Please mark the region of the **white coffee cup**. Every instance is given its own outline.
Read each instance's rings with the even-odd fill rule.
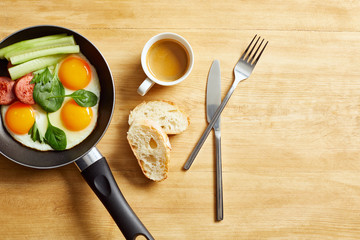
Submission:
[[[193,51],[189,43],[184,38],[177,34],[168,32],[164,32],[166,33],[161,33],[151,38],[145,45],[142,51],[141,57],[141,61],[142,67],[147,77],[142,83],[137,90],[137,91],[142,97],[149,91],[152,86],[156,83],[163,86],[172,86],[177,84],[181,82],[187,78],[191,71],[193,67],[194,61],[194,56]],[[164,81],[160,80],[153,75],[150,70],[147,64],[147,55],[149,50],[153,44],[163,39],[167,39],[174,40],[180,43],[184,47],[187,52],[188,56],[188,65],[187,69],[183,75],[179,78],[175,80],[171,81]]]

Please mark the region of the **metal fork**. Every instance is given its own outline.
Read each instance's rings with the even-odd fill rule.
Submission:
[[[218,119],[225,106],[229,100],[233,92],[239,83],[249,77],[261,56],[269,41],[266,41],[265,45],[260,49],[265,39],[262,39],[261,44],[257,46],[259,40],[260,40],[260,35],[256,41],[253,45],[252,44],[257,36],[256,34],[236,64],[234,68],[234,73],[235,79],[231,87],[224,98],[221,104],[217,109],[212,119],[192,152],[184,166],[184,169],[188,170],[192,164],[194,160],[201,148],[212,129],[215,123]],[[252,53],[257,45],[256,51],[253,55]],[[261,49],[260,53],[257,56],[257,52]],[[249,50],[251,46],[252,46],[250,52]]]

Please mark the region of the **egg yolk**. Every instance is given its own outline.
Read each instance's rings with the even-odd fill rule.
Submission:
[[[64,125],[68,130],[75,131],[79,131],[85,129],[90,123],[93,116],[93,113],[91,108],[87,107],[82,107],[77,104],[74,100],[69,100],[71,101],[66,102],[63,107],[62,107],[60,116],[62,121]]]
[[[85,88],[89,83],[91,79],[91,70],[89,64],[84,60],[78,57],[74,57],[72,56],[67,58],[61,63],[58,74],[60,80],[65,87],[72,90],[77,90]]]
[[[7,126],[13,133],[21,135],[28,133],[35,121],[35,115],[33,110],[31,106],[20,102],[15,102],[9,107],[5,115],[5,121]]]

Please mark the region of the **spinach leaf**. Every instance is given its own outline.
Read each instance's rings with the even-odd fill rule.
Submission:
[[[98,98],[93,92],[82,89],[78,90],[69,95],[69,96],[73,98],[76,103],[80,106],[85,107],[92,107],[96,105],[98,100]]]
[[[53,98],[70,97],[74,99],[74,100],[79,106],[84,107],[92,107],[96,105],[98,100],[98,98],[93,92],[82,89],[78,90],[69,95],[53,96],[49,97],[49,99]]]
[[[40,69],[37,73],[33,74],[35,75],[31,82],[30,82],[31,84],[35,83],[35,84],[40,82],[44,82],[44,83],[48,82],[48,80],[52,78],[52,75],[49,69],[50,68],[46,68],[41,70]]]
[[[47,143],[48,144],[55,150],[65,150],[67,145],[67,141],[65,132],[62,130],[52,125],[51,124],[47,113],[48,125],[47,130],[45,134],[45,139]]]
[[[35,121],[31,129],[29,130],[28,135],[30,135],[31,139],[35,142],[37,141],[41,143],[45,142],[43,137],[40,133],[37,125]]]
[[[33,95],[35,102],[41,106],[46,112],[53,112],[57,111],[61,107],[65,97],[61,97],[51,98],[54,96],[61,96],[65,94],[65,90],[62,84],[59,80],[57,74],[57,68],[52,75],[48,67],[43,72],[36,75],[34,80],[35,84]]]

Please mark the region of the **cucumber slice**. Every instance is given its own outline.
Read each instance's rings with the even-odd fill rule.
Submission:
[[[78,45],[74,45],[72,46],[63,46],[50,48],[36,51],[34,51],[18,55],[11,57],[10,58],[11,63],[14,65],[28,61],[37,58],[51,55],[62,54],[79,53],[80,49]]]
[[[4,58],[4,55],[9,52],[12,51],[17,48],[24,47],[38,43],[43,42],[50,41],[48,40],[57,39],[66,36],[66,34],[57,34],[55,35],[51,35],[37,38],[26,40],[21,41],[5,47],[0,49],[0,58]]]
[[[59,55],[53,55],[34,59],[24,63],[15,66],[8,69],[11,79],[14,80],[19,78],[23,76],[28,73],[53,65],[59,62],[62,58],[66,56],[66,54],[63,54]]]
[[[11,57],[29,52],[49,48],[51,48],[55,46],[64,45],[75,45],[75,41],[73,36],[66,36],[64,37],[63,37],[46,41],[38,42],[31,44],[26,45],[28,46],[23,46],[19,47],[7,52],[4,56],[8,61],[10,58]]]

